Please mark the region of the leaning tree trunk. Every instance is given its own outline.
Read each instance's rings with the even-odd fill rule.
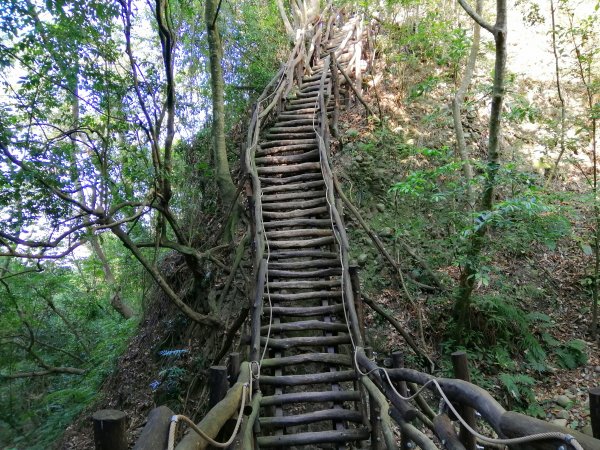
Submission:
[[[483,213],[490,211],[493,207],[496,178],[500,166],[499,159],[499,147],[501,132],[501,112],[504,95],[504,84],[506,60],[507,9],[505,0],[497,0],[497,8],[496,22],[493,26],[487,22],[463,0],[458,0],[463,9],[481,26],[493,34],[495,42],[495,68],[492,95],[492,101],[489,125],[488,153],[485,182],[481,205]],[[466,329],[468,326],[472,292],[475,286],[476,276],[480,267],[479,260],[480,254],[485,244],[484,240],[488,227],[485,221],[471,234],[467,245],[466,262],[462,268],[459,287],[455,307],[455,317],[460,329]]]
[[[209,49],[209,56],[211,80],[212,100],[213,117],[212,130],[215,171],[217,184],[219,189],[223,207],[226,211],[235,200],[236,194],[236,189],[231,177],[227,154],[225,134],[224,93],[224,81],[221,63],[222,59],[222,46],[217,27],[217,2],[213,0],[205,0],[205,16]]]

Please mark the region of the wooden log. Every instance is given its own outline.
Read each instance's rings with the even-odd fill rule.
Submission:
[[[308,151],[314,150],[317,148],[316,144],[301,144],[297,145],[293,144],[288,144],[290,145],[285,145],[260,149],[256,151],[256,156],[263,157],[271,155],[275,155],[286,154],[291,152]],[[259,157],[259,163],[263,163]]]
[[[357,441],[368,439],[369,435],[369,430],[365,428],[360,428],[356,429],[350,429],[339,431],[328,431],[308,432],[284,435],[268,436],[261,436],[257,438],[257,442],[260,448],[277,447],[287,447],[301,445],[312,445],[330,443],[339,443]]]
[[[265,310],[265,314],[271,313],[275,316],[298,317],[307,317],[320,316],[326,314],[331,314],[343,312],[343,304],[335,304],[335,305],[304,307],[281,307],[279,306],[270,308],[266,307]]]
[[[470,382],[470,376],[468,366],[468,361],[466,352],[462,351],[458,351],[451,354],[454,376],[459,379]],[[466,450],[476,450],[476,439],[461,423],[459,437]],[[459,413],[471,428],[476,429],[476,420],[474,411],[471,407],[461,405],[458,409]]]
[[[404,368],[404,357],[402,353],[398,351],[392,353],[392,368]],[[407,450],[411,449],[412,443],[408,436],[403,433],[401,435],[400,448],[403,450]],[[405,381],[401,381],[395,384],[401,396],[408,397],[409,395],[406,382]]]
[[[584,450],[600,450],[600,440],[568,428],[564,428],[556,425],[511,411],[507,411],[502,416],[500,423],[500,431],[505,436],[510,438],[528,436],[535,434],[551,432],[559,432],[564,434],[573,436],[578,442]],[[565,450],[570,450],[574,449],[564,441],[557,439],[544,439],[525,443],[518,445],[511,445],[511,449],[520,450],[555,450],[563,446]]]
[[[124,412],[112,409],[98,410],[92,416],[94,435],[94,444],[96,450],[128,450],[127,433],[127,417]]]
[[[298,154],[286,155],[268,156],[256,159],[256,165],[282,164],[301,163],[301,162],[314,161],[318,159],[318,150],[313,150]]]
[[[260,181],[267,184],[275,184],[282,185],[291,183],[299,181],[303,181],[318,180],[322,178],[321,174],[317,172],[310,172],[297,175],[277,177],[260,177]]]
[[[263,149],[277,147],[299,146],[301,145],[305,146],[312,145],[316,145],[317,141],[315,137],[308,139],[295,139],[290,137],[286,139],[286,138],[278,140],[267,141],[260,144],[260,148]]]
[[[248,382],[250,373],[248,363],[243,363],[241,367],[240,374],[234,386],[228,390],[226,396],[218,404],[213,407],[197,425],[205,434],[214,439],[227,421],[235,415],[241,403],[241,398],[243,391],[243,385]],[[176,446],[176,450],[203,450],[208,448],[208,442],[193,431],[189,431],[184,437],[180,443]]]
[[[404,369],[387,369],[388,375],[392,381],[403,381],[412,382],[422,386],[435,378],[440,386],[451,401],[461,403],[476,409],[482,416],[492,427],[496,432],[500,432],[500,422],[505,410],[487,391],[475,385],[458,379],[436,378],[430,375],[415,370],[403,368]],[[439,395],[436,387],[431,383],[426,387],[437,395]]]
[[[229,387],[227,376],[228,371],[226,366],[210,366],[208,375],[209,393],[209,403],[208,401],[209,408],[211,408],[221,401],[225,396]]]
[[[333,268],[328,268],[316,270],[295,271],[270,269],[268,273],[270,278],[307,278],[328,277],[340,275],[342,271],[342,269],[338,267]],[[331,266],[331,262],[329,262],[329,266]]]
[[[271,258],[287,258],[285,259],[296,258],[310,257],[319,258],[338,259],[338,255],[336,253],[323,251],[324,250],[286,250],[282,251],[277,251],[270,254]],[[269,264],[272,265],[271,261]]]
[[[262,190],[263,194],[274,192],[280,192],[300,190],[304,190],[318,188],[324,186],[323,180],[318,180],[316,181],[312,181],[300,183],[296,183],[283,185],[279,186],[278,185],[265,187]],[[331,223],[328,220],[327,223]]]
[[[261,167],[257,168],[258,175],[281,174],[310,171],[311,170],[315,171],[320,169],[320,163],[316,162],[305,162],[307,163],[302,163],[269,167]]]
[[[305,199],[314,198],[321,198],[325,196],[325,192],[321,190],[298,190],[294,192],[287,192],[272,194],[263,195],[262,198],[264,203],[269,202],[279,202],[284,200],[288,200],[301,198]]]
[[[356,374],[354,370],[343,371],[320,373],[314,373],[298,375],[269,376],[265,375],[261,375],[261,385],[282,386],[295,386],[315,384],[327,384],[339,382],[352,381],[356,379]]]
[[[358,273],[358,265],[349,265],[349,271],[354,297],[354,301],[358,322],[360,329],[361,336],[365,341],[365,321],[364,306],[361,295],[360,286],[360,281]]]
[[[322,205],[326,203],[325,199],[321,197],[310,200],[302,201],[291,201],[283,202],[267,203],[263,204],[263,211],[279,211],[289,209],[304,209],[313,208]]]
[[[328,409],[326,410],[314,411],[307,413],[276,417],[263,417],[259,418],[260,426],[266,428],[278,428],[302,425],[325,421],[331,420],[334,421],[348,421],[358,423],[362,422],[363,417],[359,411],[342,409]]]
[[[242,424],[242,428],[239,435],[240,436],[241,446],[235,450],[252,450],[254,447],[254,426],[260,410],[260,405],[262,398],[261,392],[257,392],[253,397],[252,406],[252,411],[246,421]]]
[[[326,246],[334,242],[334,236],[327,236],[325,237],[321,237],[310,239],[284,240],[278,240],[274,239],[269,241],[269,247],[272,249],[282,249],[305,248],[313,248]],[[326,286],[324,283],[322,286]]]
[[[389,413],[389,406],[386,398],[373,382],[366,376],[361,376],[360,380],[362,385],[365,387],[368,392],[370,397],[377,406],[377,416],[370,419],[375,419],[377,423],[376,427],[373,427],[373,420],[371,422],[372,431],[371,440],[371,447],[376,450],[382,448],[383,442],[377,441],[380,439],[379,434],[381,434],[388,450],[396,450],[397,448],[395,437],[392,430],[391,421]]]
[[[348,401],[359,402],[361,399],[359,391],[319,391],[317,392],[296,392],[263,397],[261,402],[261,406],[269,406],[299,403],[316,403],[329,402],[340,403]]]
[[[271,289],[312,289],[317,288],[336,287],[340,286],[340,279],[334,279],[332,280],[305,280],[283,281],[269,281],[267,286]]]
[[[249,355],[250,361],[258,361],[260,350],[260,332],[262,309],[263,305],[262,305],[266,280],[267,265],[267,261],[262,258],[258,268],[255,286],[254,299],[251,312],[251,339]]]
[[[600,388],[596,387],[589,390],[589,395],[590,415],[593,434],[594,438],[600,439]]]
[[[281,133],[288,134],[293,133],[308,132],[312,132],[315,130],[311,124],[307,125],[294,126],[289,124],[284,125],[286,126],[274,126],[270,128],[269,132],[274,133]],[[306,102],[305,100],[302,102]],[[291,103],[293,102],[288,102]]]
[[[447,414],[439,414],[433,420],[433,422],[435,433],[447,450],[467,450],[457,435],[453,424]]]
[[[284,357],[274,358],[265,358],[261,364],[261,367],[266,368],[285,367],[302,364],[311,363],[309,362],[331,365],[352,366],[352,361],[349,355],[333,353],[305,353],[303,354],[293,355]]]
[[[302,228],[304,229],[283,230],[266,232],[266,236],[270,239],[275,240],[282,238],[303,237],[308,236],[329,237],[333,236],[332,235],[331,229],[325,228],[308,228],[310,229]],[[282,242],[287,242],[285,241],[279,241]]]
[[[338,335],[336,336],[307,336],[284,338],[270,338],[268,341],[269,348],[284,350],[287,349],[302,346],[332,346],[350,344],[351,342],[349,335]],[[266,337],[261,337],[261,343],[266,345],[267,341]],[[263,380],[264,376],[260,378]]]
[[[328,259],[313,259],[315,260],[292,261],[286,262],[280,261],[269,263],[270,269],[269,273],[274,277],[282,277],[293,276],[298,278],[318,276],[326,276],[339,275],[342,269],[338,265],[336,260]]]
[[[229,354],[229,361],[227,366],[228,370],[228,379],[231,387],[235,383],[238,377],[240,372],[241,360],[241,356],[239,352],[233,352]]]
[[[263,211],[263,217],[267,219],[275,219],[292,218],[307,217],[305,218],[316,216],[320,214],[325,214],[328,212],[328,208],[326,206],[313,208],[293,210],[284,212],[279,212]]]
[[[300,116],[296,118],[285,117],[285,120],[280,121],[275,124],[274,127],[295,126],[306,125],[310,125],[312,126],[315,122],[314,117],[308,116]]]
[[[346,324],[340,323],[327,322],[316,320],[307,320],[305,321],[289,322],[276,324],[272,324],[269,329],[273,332],[298,331],[306,331],[317,330],[337,332],[338,331],[348,331]],[[263,333],[266,333],[270,326],[266,325],[260,328]]]
[[[296,302],[302,300],[308,300],[327,299],[331,298],[336,299],[342,299],[342,295],[341,291],[310,291],[312,292],[290,293],[292,294],[282,293],[270,293],[270,299],[274,301],[289,302]]]
[[[134,450],[148,450],[163,449],[167,448],[168,441],[168,437],[170,429],[171,419],[174,413],[171,409],[165,406],[161,406],[151,410],[149,414],[145,425],[133,449]]]
[[[406,422],[403,418],[402,414],[394,407],[392,407],[390,414],[393,419],[397,422],[400,428],[402,434],[405,435],[418,446],[421,450],[438,450],[437,446],[423,433],[411,424]]]

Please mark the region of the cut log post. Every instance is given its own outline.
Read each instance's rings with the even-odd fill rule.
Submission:
[[[453,352],[451,356],[453,365],[454,375],[457,378],[465,381],[470,382],[470,377],[468,367],[468,361],[466,352],[463,351]],[[476,450],[476,439],[461,423],[459,438],[467,450]],[[458,410],[459,413],[471,428],[475,429],[476,422],[475,413],[472,408],[465,406],[461,406]]]
[[[227,370],[227,366],[211,366],[209,369],[209,380],[208,380],[210,392],[209,397],[209,409],[213,407],[225,397],[228,389]]]
[[[365,340],[365,324],[364,305],[361,297],[360,286],[360,281],[358,273],[358,265],[349,265],[349,273],[351,278],[352,288],[354,296],[354,300],[361,337]]]
[[[127,433],[127,417],[125,413],[121,411],[110,409],[96,411],[92,417],[93,422],[95,450],[128,450]]]
[[[228,370],[228,374],[229,386],[233,386],[237,380],[240,371],[240,367],[241,361],[239,352],[233,352],[229,354],[229,360],[227,368]]]
[[[600,439],[600,387],[596,387],[589,390],[589,398],[591,421],[593,435],[595,438]]]
[[[160,406],[150,411],[146,424],[133,449],[134,450],[148,450],[163,449],[167,448],[171,419],[174,413],[171,409],[165,406]]]
[[[393,368],[404,368],[404,357],[402,353],[398,351],[392,353],[392,364]],[[400,448],[403,450],[408,450],[412,448],[413,444],[409,437],[405,433],[401,433],[401,443]],[[405,381],[401,381],[397,383],[396,382],[399,393],[404,397],[408,397],[408,392],[407,385]]]
[[[372,394],[369,394],[369,419],[371,427],[371,450],[384,450],[383,444],[381,424],[381,411],[378,403]],[[365,347],[364,352],[369,359],[373,359],[373,351],[371,347]]]

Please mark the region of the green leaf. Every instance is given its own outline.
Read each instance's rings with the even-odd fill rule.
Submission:
[[[580,244],[582,250],[585,255],[589,256],[593,254],[592,248],[589,244],[583,243]]]

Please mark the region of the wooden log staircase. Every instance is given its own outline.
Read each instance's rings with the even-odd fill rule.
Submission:
[[[508,448],[530,449],[600,450],[599,440],[503,409],[486,391],[465,381],[439,378],[410,369],[383,370],[367,357],[356,312],[348,261],[348,242],[341,213],[338,208],[330,162],[329,129],[336,133],[339,108],[348,103],[351,91],[360,96],[360,82],[365,65],[362,57],[364,36],[362,21],[356,16],[347,20],[338,12],[330,12],[300,32],[288,60],[257,101],[248,130],[244,166],[250,182],[248,200],[253,219],[255,293],[251,313],[251,335],[248,356],[236,383],[197,427],[214,439],[230,418],[246,416],[227,448],[246,450],[274,448],[307,449],[348,449],[448,448],[460,450],[471,447],[458,433],[448,414],[442,410],[432,421],[402,398],[393,384],[407,382],[423,386],[440,395],[443,390],[449,401],[476,409],[498,436],[524,438],[526,443],[516,442]],[[208,441],[190,431],[176,448],[182,450],[208,448]],[[167,436],[144,431],[151,445],[137,441],[136,450],[165,447],[156,443]],[[431,429],[425,433],[411,424],[417,416]],[[251,391],[248,411],[241,410],[243,392]],[[532,431],[548,434],[544,439],[526,440]],[[162,429],[174,429],[161,420]],[[358,87],[351,86],[352,78]]]

